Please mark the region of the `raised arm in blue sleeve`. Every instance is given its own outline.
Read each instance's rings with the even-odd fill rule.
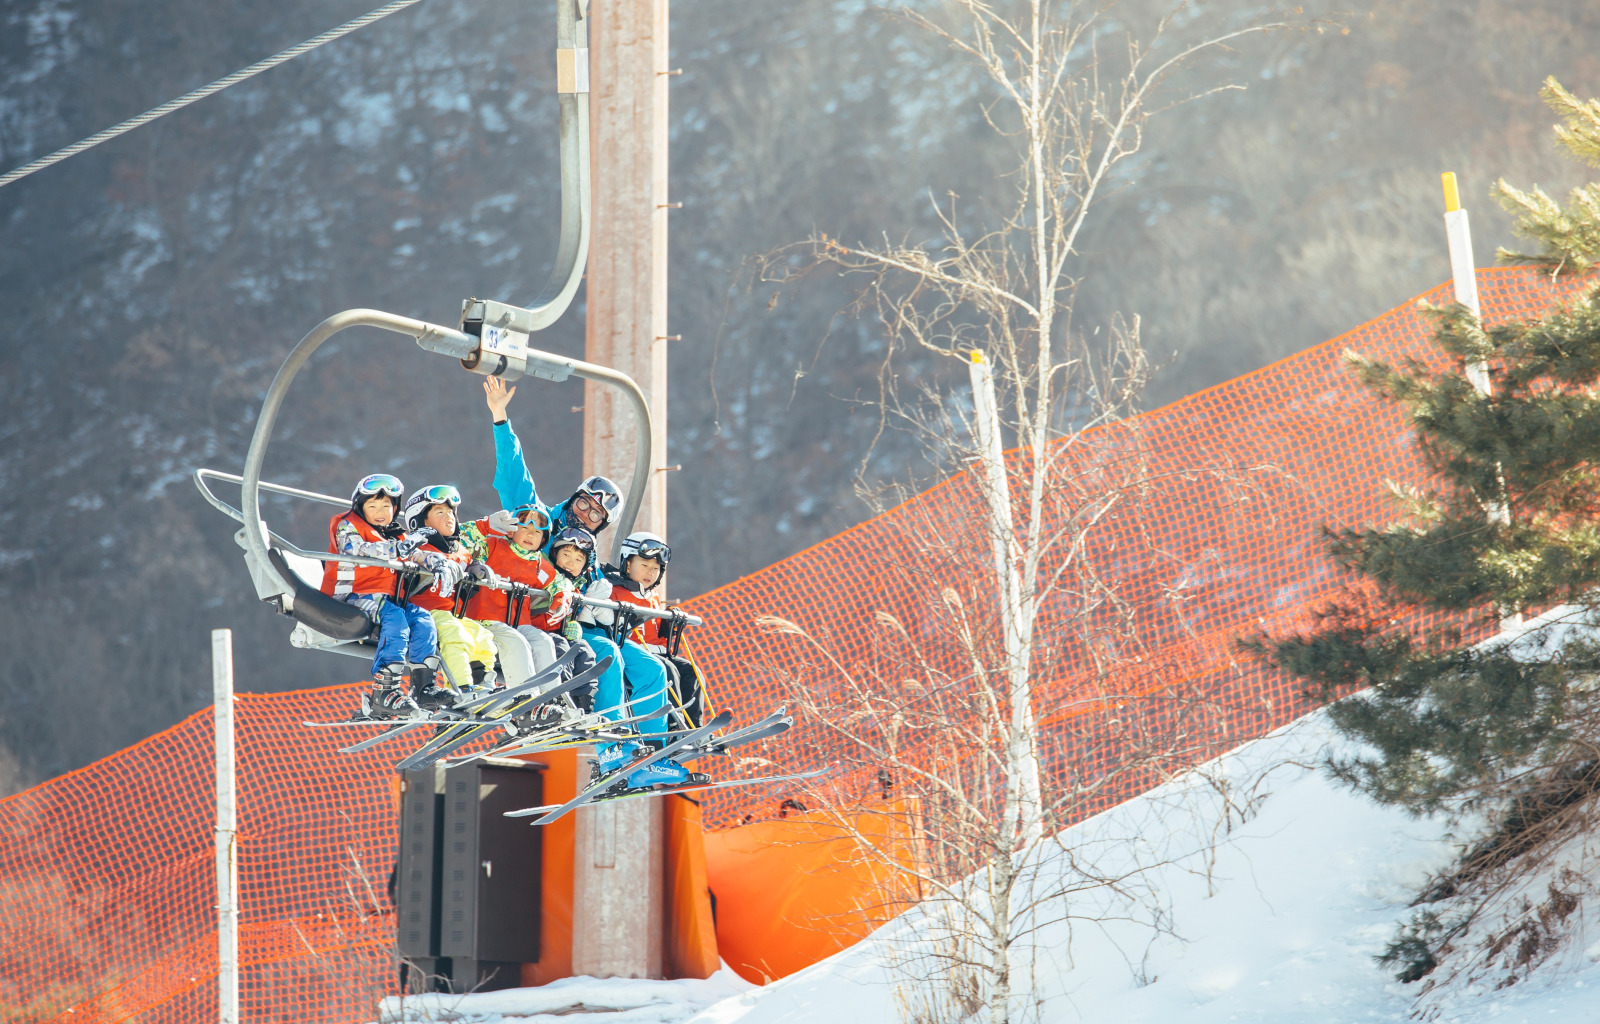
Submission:
[[[493,425],[496,461],[494,485],[503,508],[509,510],[538,500],[535,485],[527,468],[519,440],[508,420]]]

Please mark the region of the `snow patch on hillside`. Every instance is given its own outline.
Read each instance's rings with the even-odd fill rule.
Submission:
[[[1145,892],[1162,894],[1170,930],[1156,929],[1136,906],[1119,907],[1103,896],[1092,903],[1107,920],[1045,925],[1031,965],[1037,1002],[1013,1019],[1104,1024],[1220,1024],[1231,1021],[1282,1024],[1410,1020],[1420,988],[1397,983],[1373,961],[1409,913],[1408,900],[1428,873],[1448,862],[1454,848],[1441,822],[1412,819],[1333,784],[1316,766],[1335,740],[1322,714],[1315,714],[1219,759],[1208,777],[1233,781],[1235,798],[1260,782],[1249,815],[1213,845],[1206,834],[1222,819],[1206,801],[1214,785],[1190,779],[1165,786],[1067,830],[1062,836],[1075,854],[1121,838],[1130,859],[1143,859]],[[724,1000],[691,1019],[693,1024],[881,1024],[897,1019],[895,987],[905,976],[889,966],[919,928],[919,911],[911,911],[860,944],[789,978]],[[1441,1005],[1440,1021],[1600,1021],[1600,969],[1588,955],[1578,955],[1524,983],[1497,991],[1465,992]]]

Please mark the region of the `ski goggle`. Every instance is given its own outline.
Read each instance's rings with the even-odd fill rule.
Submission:
[[[657,559],[663,568],[667,566],[670,560],[671,552],[670,546],[663,541],[652,539],[639,542],[635,553],[638,557],[651,558]]]
[[[590,495],[586,493],[579,493],[572,498],[571,507],[574,512],[580,514],[597,513],[604,518],[608,518],[608,513],[602,504]]]
[[[582,483],[573,499],[587,499],[608,515],[616,511],[622,505],[622,496],[613,483],[607,478],[600,476],[591,476]]]
[[[556,549],[565,546],[574,546],[586,552],[592,552],[594,548],[594,537],[586,531],[566,529],[560,532],[552,542],[550,549],[553,555]]]
[[[420,491],[420,497],[430,504],[447,504],[452,508],[458,508],[461,502],[461,497],[457,488],[451,485],[435,485]],[[417,501],[418,495],[413,495],[413,501]]]
[[[526,506],[512,512],[513,519],[518,526],[535,528],[544,531],[548,531],[551,524],[550,515],[546,509],[536,506]]]
[[[404,492],[404,485],[395,475],[379,473],[367,476],[358,483],[355,489],[356,493],[363,496],[369,496],[385,495],[398,499]]]

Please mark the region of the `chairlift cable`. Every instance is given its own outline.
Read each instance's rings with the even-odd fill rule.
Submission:
[[[142,126],[282,64],[327,43],[343,37],[422,0],[392,0],[387,4],[364,15],[200,88],[46,156],[0,175],[0,188]]]

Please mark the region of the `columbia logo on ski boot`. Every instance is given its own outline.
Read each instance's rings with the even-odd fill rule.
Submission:
[[[704,784],[710,782],[710,777],[703,773],[689,771],[676,761],[670,758],[663,758],[634,771],[627,778],[627,788],[631,790],[645,789],[657,786],[696,785]]]
[[[629,740],[612,744],[600,751],[597,760],[591,761],[591,771],[590,786],[602,779],[617,772],[647,752],[647,748],[640,742]]]

